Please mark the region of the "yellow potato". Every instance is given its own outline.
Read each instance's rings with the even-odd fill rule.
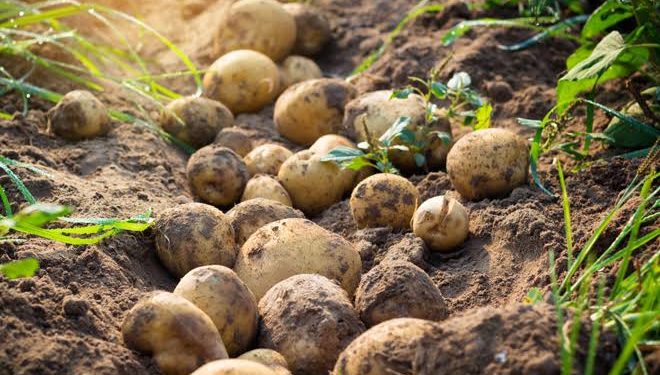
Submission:
[[[468,213],[464,206],[454,199],[448,197],[438,196],[424,202],[419,206],[414,215],[412,221],[413,232],[424,241],[430,250],[440,252],[449,252],[453,250],[464,242],[468,236],[469,230],[469,220]]]
[[[272,222],[289,218],[304,218],[303,213],[289,206],[284,205],[278,202],[261,198],[256,198],[240,203],[227,212],[227,216],[231,218],[234,231],[236,235],[236,241],[239,246],[242,246],[254,232],[265,225]]]
[[[230,149],[213,144],[202,148],[193,154],[187,163],[187,174],[189,183],[194,194],[205,202],[218,206],[227,206],[239,201],[249,177],[246,165],[240,157]]]
[[[282,81],[281,88],[283,90],[297,83],[309,80],[322,78],[323,74],[321,70],[315,62],[308,58],[300,56],[289,56],[280,64],[281,83]]]
[[[287,206],[292,207],[292,202],[289,194],[279,181],[272,177],[267,175],[256,175],[248,181],[241,199],[241,203],[247,201],[254,199],[261,198],[275,201]]]
[[[230,110],[221,103],[217,101],[201,97],[184,97],[170,102],[162,113],[160,119],[160,124],[163,129],[177,138],[193,147],[198,148],[205,146],[213,142],[220,130],[233,125],[234,119]]]
[[[400,176],[381,173],[368,177],[358,184],[352,193],[349,203],[354,220],[359,228],[372,227],[391,227],[395,229],[408,229],[419,199],[419,194],[415,186],[408,180]]]
[[[345,137],[339,135],[333,134],[329,134],[321,137],[315,141],[309,149],[312,152],[319,155],[324,156],[337,147],[341,146],[353,148],[356,148],[356,146],[352,141]]]
[[[288,149],[282,146],[275,144],[263,144],[255,148],[244,157],[244,161],[250,174],[253,176],[259,174],[277,175],[281,165],[294,154]]]
[[[240,359],[225,359],[221,360],[215,361],[206,364],[189,375],[278,375],[267,367],[261,364],[251,361]]]
[[[68,140],[75,141],[92,138],[104,135],[110,130],[110,119],[105,105],[90,92],[82,90],[75,90],[69,92],[61,98],[58,104],[48,111],[48,128],[51,133]]]
[[[331,31],[329,22],[321,10],[313,5],[301,3],[289,3],[282,7],[294,17],[296,26],[296,37],[293,52],[301,55],[310,56],[320,52],[323,47],[329,40],[331,36]]]
[[[254,349],[239,356],[238,359],[243,359],[259,363],[264,365],[271,369],[276,375],[291,375],[291,373],[288,369],[288,364],[285,358],[279,352],[269,349]]]
[[[214,143],[219,146],[226,147],[232,150],[242,157],[248,154],[252,149],[252,141],[248,132],[244,129],[237,127],[223,128],[216,136]]]

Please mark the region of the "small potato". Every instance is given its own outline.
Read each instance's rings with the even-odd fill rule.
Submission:
[[[210,66],[205,75],[203,82],[205,96],[223,103],[231,110],[234,115],[241,113],[258,111],[273,101],[279,92],[280,79],[278,67],[269,57],[256,51],[248,50],[236,50],[223,55]],[[258,2],[267,0],[252,0]]]
[[[278,375],[274,372],[266,366],[256,362],[240,359],[224,359],[211,362],[199,368],[189,375]]]
[[[69,92],[61,98],[58,104],[48,111],[48,128],[50,132],[58,136],[71,141],[75,141],[92,138],[104,135],[110,130],[110,120],[105,105],[90,92],[82,90],[75,90]]]
[[[258,321],[257,302],[251,291],[230,268],[218,265],[210,265],[196,268],[186,274],[179,282],[173,292],[174,294],[185,298],[194,304],[210,317],[221,336],[229,355],[233,357],[245,352],[253,343],[256,337]]]
[[[215,41],[215,51],[218,56],[235,50],[247,49],[261,52],[275,61],[279,61],[290,53],[296,40],[296,22],[293,15],[286,11],[282,5],[273,0],[240,0],[233,3],[222,19]]]
[[[372,227],[391,227],[395,229],[406,229],[410,227],[410,221],[416,209],[419,198],[419,194],[415,186],[405,178],[392,174],[385,174],[381,173],[368,177],[358,184],[352,193],[349,203],[354,220],[359,228]]]
[[[289,140],[302,145],[310,145],[322,136],[327,134],[338,133],[341,127],[345,105],[356,95],[356,90],[350,84],[338,79],[327,79],[323,78],[301,82],[290,87],[279,97],[275,104],[274,117],[277,131]]]
[[[300,56],[289,56],[284,60],[280,66],[280,72],[282,80],[281,88],[283,90],[297,83],[309,80],[322,78],[323,74],[321,70],[315,62],[308,58]]]
[[[441,196],[437,196],[422,203],[416,211],[412,220],[412,224],[413,232],[424,241],[430,250],[440,252],[450,252],[464,242],[468,236],[469,230],[469,219],[468,214],[464,206],[454,199]]]
[[[249,177],[249,173],[243,160],[233,150],[213,144],[202,148],[193,154],[187,163],[187,174],[189,183],[194,194],[205,202],[218,206],[227,206],[239,201]]]
[[[234,121],[233,116],[229,109],[220,102],[206,98],[200,97],[184,97],[173,101],[169,103],[161,115],[160,124],[163,129],[177,138],[193,147],[198,148],[205,146],[213,142],[219,131],[223,128],[232,126]]]
[[[259,346],[276,350],[284,356],[289,364],[294,375],[308,375],[326,374],[332,369],[340,353],[351,341],[365,330],[364,326],[353,309],[351,301],[345,291],[332,281],[320,275],[302,274],[288,278],[272,287],[259,302],[259,312],[262,319],[259,331]]]
[[[167,209],[158,217],[155,227],[155,239],[158,256],[165,267],[176,277],[181,277],[196,267],[213,264],[218,264],[230,267],[234,265],[238,249],[235,240],[235,234],[232,224],[231,219],[215,207],[199,203],[189,203]]]
[[[309,273],[316,273],[337,281],[351,296],[359,282],[361,271],[361,260],[359,254],[352,244],[337,234],[330,232],[308,220],[294,218],[281,220],[265,225],[252,234],[240,249],[239,254],[234,270],[259,300],[275,284],[293,275]]]
[[[247,167],[249,173],[253,176],[259,174],[277,175],[281,165],[294,154],[288,149],[282,146],[274,144],[263,144],[255,148],[244,157],[244,161]]]
[[[151,294],[143,299],[128,312],[122,324],[122,332],[123,340],[129,348],[152,354],[157,365],[165,375],[188,375],[202,364],[216,360],[229,358],[223,342],[211,319],[200,309],[184,298],[167,292],[159,291]]]
[[[242,203],[243,202],[258,198],[261,198],[275,201],[287,206],[292,207],[292,202],[289,194],[279,181],[272,177],[267,175],[256,175],[248,181],[241,199]]]
[[[244,129],[237,127],[223,128],[216,136],[214,143],[219,146],[226,147],[232,150],[242,157],[248,154],[253,148],[250,134]]]
[[[527,142],[519,136],[505,129],[492,128],[473,132],[464,136],[456,143],[448,154],[447,163],[447,170],[451,181],[455,189],[464,197],[470,200],[475,201],[487,198],[499,198],[507,195],[516,187],[526,183],[529,164],[529,148]]]
[[[243,359],[259,363],[264,365],[271,369],[276,375],[291,375],[291,373],[288,369],[288,364],[285,358],[281,354],[274,350],[270,349],[254,349],[239,356],[238,359]]]
[[[312,146],[308,149],[312,152],[319,155],[324,156],[337,147],[341,146],[353,148],[356,148],[356,146],[352,141],[345,137],[339,135],[333,134],[328,134],[330,135],[325,135],[316,140]]]
[[[236,235],[236,242],[241,246],[247,241],[250,236],[260,228],[269,223],[280,220],[290,218],[304,218],[304,213],[275,201],[261,198],[256,198],[240,203],[226,213],[231,218],[234,231]]]
[[[284,4],[284,9],[294,17],[296,26],[296,37],[293,52],[301,55],[310,56],[320,52],[323,47],[329,40],[331,36],[331,29],[328,20],[320,9],[309,4],[299,3]]]

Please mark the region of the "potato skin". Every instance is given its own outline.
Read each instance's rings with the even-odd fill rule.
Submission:
[[[269,57],[256,51],[248,50],[235,50],[222,56],[211,65],[204,76],[203,83],[205,96],[221,102],[229,108],[234,115],[241,113],[258,111],[273,101],[279,92],[280,79],[278,67]]]
[[[317,64],[312,60],[306,57],[293,55],[286,58],[280,65],[281,83],[282,81],[281,89],[283,90],[297,83],[309,80],[323,78],[323,73]]]
[[[198,148],[205,146],[213,142],[219,131],[223,128],[232,126],[234,122],[233,116],[230,110],[220,102],[202,97],[184,97],[175,100],[169,103],[161,114],[160,124],[163,129],[177,138],[193,147]]]
[[[227,212],[227,216],[231,218],[234,231],[236,235],[236,242],[240,247],[247,241],[250,236],[260,228],[269,223],[288,218],[304,218],[303,213],[289,206],[284,205],[278,202],[261,198],[256,198],[240,203]]]
[[[277,375],[291,375],[291,373],[288,369],[288,364],[285,358],[279,353],[271,349],[265,349],[254,349],[239,356],[238,359],[243,359],[259,363],[265,365]]]
[[[189,375],[278,375],[270,369],[262,364],[251,361],[240,359],[222,359],[224,360],[219,360],[208,363],[198,369]]]
[[[259,330],[259,346],[277,350],[285,357],[290,366],[292,373],[296,375],[312,375],[328,373],[333,367],[341,351],[356,337],[364,331],[364,326],[357,316],[346,292],[335,283],[321,275],[302,274],[288,278],[272,287],[259,302],[259,313],[262,318]]]
[[[158,256],[165,267],[176,277],[181,277],[191,270],[197,267],[217,263],[231,268],[234,264],[238,250],[235,240],[234,230],[232,226],[231,219],[213,206],[200,203],[189,203],[167,209],[158,217],[155,227],[155,239]]]
[[[464,197],[473,201],[489,198],[499,198],[507,195],[516,187],[526,183],[529,164],[529,148],[527,142],[517,135],[505,129],[492,128],[473,132],[462,137],[449,152],[447,160],[447,170],[451,181],[455,189]]]
[[[335,148],[341,146],[353,148],[356,148],[356,144],[347,138],[340,135],[334,134],[329,134],[321,137],[315,141],[309,149],[312,152],[319,155],[324,156],[326,155]]]
[[[338,133],[341,128],[345,105],[357,94],[354,87],[340,79],[328,79],[324,78],[301,82],[290,87],[279,97],[275,104],[274,119],[278,132],[291,141],[303,145],[310,145],[322,136],[327,134]]]
[[[256,175],[248,181],[241,199],[241,203],[247,201],[254,199],[261,198],[278,202],[286,206],[292,207],[292,203],[290,195],[281,184],[281,183],[271,176],[267,175]]]
[[[439,196],[430,199],[422,203],[416,211],[412,220],[412,224],[413,232],[424,241],[430,250],[440,252],[450,252],[465,241],[469,233],[469,217],[467,211],[464,206],[454,199],[447,197]]]
[[[226,147],[232,150],[242,157],[248,154],[253,149],[252,141],[248,132],[241,128],[237,127],[223,128],[216,136],[214,143],[219,146]]]
[[[229,358],[219,334],[210,318],[202,311],[186,299],[167,292],[157,291],[144,298],[133,307],[124,318],[122,325],[122,332],[123,340],[129,348],[153,354],[156,364],[165,375],[187,375],[203,364],[215,360]]]
[[[239,201],[249,177],[249,173],[243,160],[233,150],[213,144],[200,149],[192,155],[187,164],[187,176],[193,194],[205,202],[218,206],[227,206]]]
[[[384,227],[389,226],[395,229],[406,229],[410,227],[410,221],[416,209],[419,198],[419,194],[415,186],[405,178],[392,174],[381,173],[368,177],[358,184],[352,193],[349,203],[354,220],[359,228],[372,227]]]
[[[229,355],[234,357],[246,351],[253,343],[256,337],[258,322],[257,301],[250,290],[230,268],[218,265],[210,265],[196,268],[187,273],[179,282],[172,294],[183,297],[193,303],[210,317],[221,336]]]
[[[253,176],[259,174],[277,175],[281,165],[294,154],[288,149],[282,146],[275,144],[263,144],[255,148],[244,157],[244,161],[247,167],[249,173]]]
[[[232,4],[224,16],[215,39],[215,52],[218,56],[236,50],[253,50],[262,53],[275,61],[280,61],[290,53],[296,40],[296,23],[294,17],[288,12],[275,0],[239,0]]]
[[[296,26],[296,37],[293,52],[300,55],[311,56],[321,51],[323,47],[329,40],[331,36],[331,31],[329,22],[321,10],[309,4],[297,3],[290,3],[283,6],[285,10],[291,14],[294,18]]]
[[[48,111],[48,128],[51,133],[70,141],[77,141],[104,135],[110,130],[110,120],[105,105],[90,92],[83,90],[75,90],[69,92],[61,98],[58,104]]]
[[[361,259],[353,245],[337,234],[330,232],[308,220],[294,218],[277,221],[266,225],[257,230],[241,247],[234,270],[255,295],[259,299],[275,284],[293,275],[308,273],[316,273],[337,281],[351,296],[359,282],[361,271]]]

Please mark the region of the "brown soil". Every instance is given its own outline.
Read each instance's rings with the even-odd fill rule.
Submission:
[[[450,319],[441,324],[450,337],[439,349],[463,354],[446,356],[446,366],[428,373],[559,374],[554,312],[547,304],[534,309],[519,305],[531,287],[548,288],[548,252],[556,252],[560,271],[566,267],[562,211],[559,199],[547,196],[530,184],[514,190],[508,199],[462,202],[470,212],[470,238],[460,250],[448,255],[431,255],[421,241],[408,232],[394,232],[386,228],[356,230],[346,199],[314,218],[315,222],[348,238],[360,251],[366,271],[384,259],[409,259],[430,275],[446,299]],[[177,283],[156,258],[152,232],[140,234],[123,233],[96,246],[71,247],[33,238],[22,244],[0,244],[0,263],[33,255],[40,260],[41,269],[34,278],[15,281],[0,280],[0,374],[158,374],[151,357],[125,348],[119,329],[124,314],[147,292],[158,289],[172,291]],[[155,214],[174,205],[193,201],[185,176],[187,156],[149,131],[132,125],[115,123],[107,136],[88,141],[68,142],[47,134],[45,111],[50,107],[36,100],[28,116],[0,122],[0,155],[41,166],[53,175],[49,178],[24,173],[26,185],[40,201],[75,206],[76,216],[127,217],[153,209]],[[442,34],[460,20],[484,15],[469,11],[462,2],[449,2],[444,12],[420,17],[403,32],[384,56],[355,82],[359,92],[406,85],[409,76],[422,76],[452,52],[454,57],[441,76],[446,77],[459,70],[468,71],[474,83],[494,104],[494,126],[510,128],[529,137],[529,130],[516,125],[515,117],[540,118],[553,104],[555,81],[575,45],[561,40],[548,40],[515,55],[498,49],[496,44],[516,42],[529,34],[525,32],[501,29],[481,29],[469,33],[449,49],[438,42]],[[381,41],[416,0],[367,1],[345,0],[318,0],[313,2],[329,13],[335,38],[317,59],[328,76],[345,76]],[[134,2],[104,1],[142,15],[181,45],[201,67],[210,62],[210,31],[224,3],[201,0],[178,2],[190,6],[162,6],[162,0]],[[634,174],[639,162],[615,159],[596,163],[582,172],[568,176],[577,246],[582,244]],[[297,149],[274,132],[271,107],[258,114],[238,116],[237,122],[258,143],[274,141]],[[412,177],[423,199],[447,192],[457,197],[445,172]],[[152,53],[166,70],[176,63],[160,48],[146,46],[144,53]],[[0,108],[9,113],[22,107],[18,96],[0,97]],[[611,361],[612,345],[600,351],[599,368],[605,369]],[[558,191],[555,173],[541,175],[552,190]],[[14,187],[7,189],[12,202],[21,201],[19,192]],[[104,100],[121,103],[121,97],[106,94]],[[544,158],[540,169],[549,171],[551,158]],[[3,187],[12,186],[5,175],[0,178]],[[611,94],[606,100],[616,103],[621,99]],[[597,124],[603,125],[607,119],[598,116]]]

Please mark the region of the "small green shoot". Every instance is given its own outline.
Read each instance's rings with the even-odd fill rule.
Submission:
[[[34,276],[39,269],[39,263],[36,259],[32,258],[26,258],[19,260],[10,262],[2,264],[0,264],[0,272],[3,276],[9,280],[14,280],[20,278],[28,278]]]

